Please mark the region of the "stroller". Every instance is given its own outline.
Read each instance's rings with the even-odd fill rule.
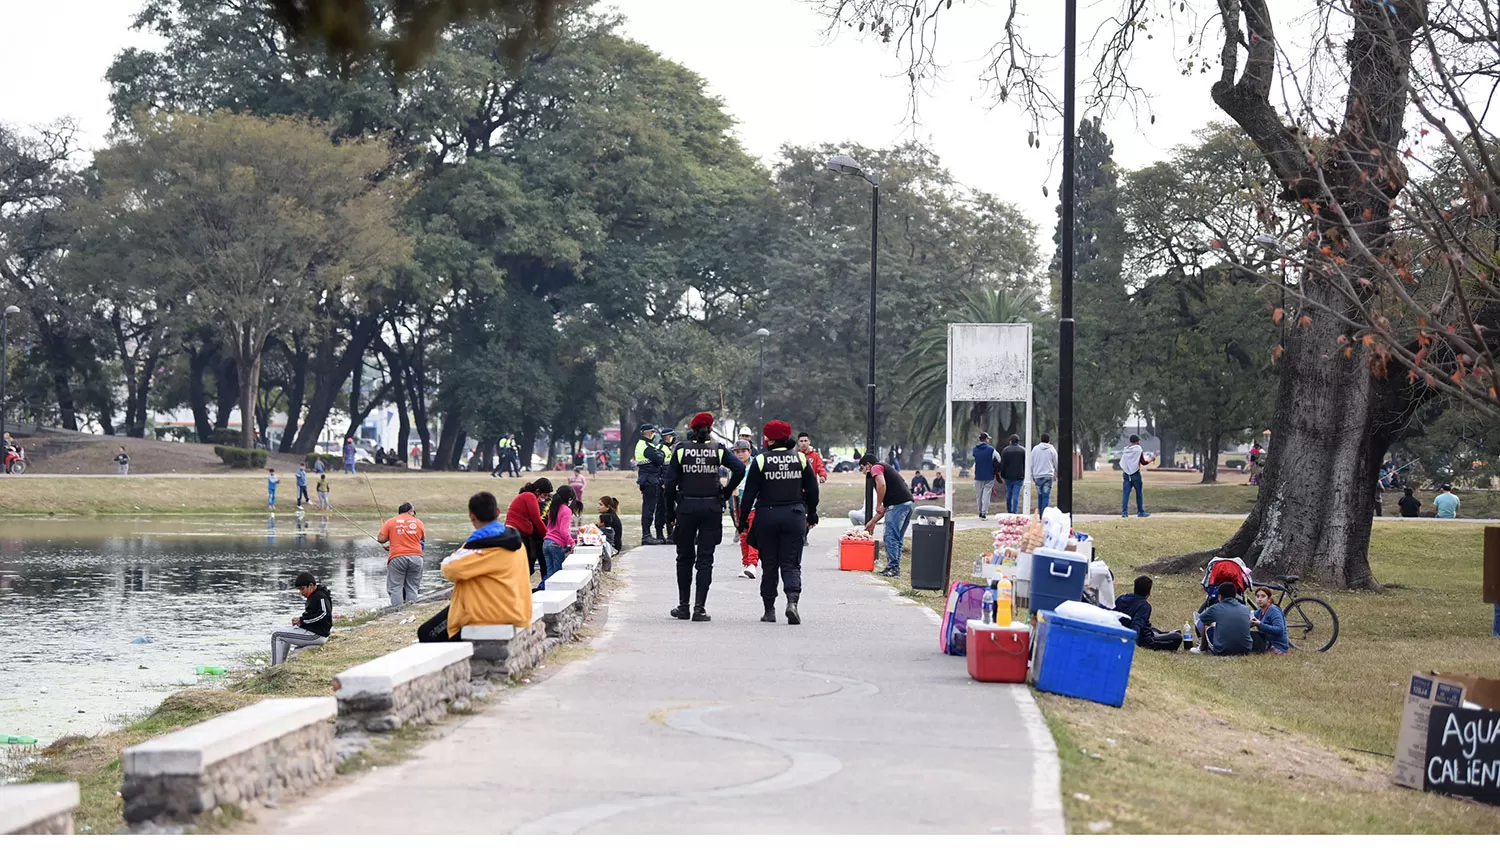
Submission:
[[[1206,596],[1205,600],[1198,610],[1198,614],[1218,601],[1218,586],[1226,581],[1235,584],[1242,595],[1253,586],[1252,571],[1240,558],[1211,558],[1206,566],[1201,584],[1204,588]]]

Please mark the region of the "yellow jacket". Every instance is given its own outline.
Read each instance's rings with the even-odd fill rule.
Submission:
[[[447,621],[449,637],[458,635],[464,625],[512,625],[519,629],[529,628],[532,621],[532,603],[529,562],[519,533],[508,526],[500,536],[468,541],[441,564],[442,575],[454,584]]]

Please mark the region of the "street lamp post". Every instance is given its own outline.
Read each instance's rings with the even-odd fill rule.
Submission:
[[[1074,269],[1075,161],[1076,133],[1075,105],[1077,39],[1076,32],[1077,19],[1076,0],[1065,0],[1064,25],[1064,128],[1062,165],[1061,220],[1060,246],[1061,250],[1059,332],[1059,405],[1058,416],[1061,468],[1058,480],[1058,508],[1066,515],[1073,511],[1074,395],[1075,329],[1073,297]]]
[[[850,156],[840,154],[830,159],[826,165],[827,169],[841,174],[851,174],[865,179],[872,186],[869,318],[869,338],[867,436],[866,454],[878,461],[876,421],[876,318],[878,266],[879,176],[866,169]],[[865,521],[874,516],[874,500],[875,490],[873,478],[866,477]]]
[[[9,305],[0,316],[0,433],[6,432],[6,412],[8,365],[8,321],[10,317],[21,312],[19,306]]]
[[[771,332],[763,327],[756,330],[755,334],[759,339],[759,368],[757,384],[757,391],[756,410],[759,425],[764,426],[764,394],[765,355],[764,351],[765,339]]]

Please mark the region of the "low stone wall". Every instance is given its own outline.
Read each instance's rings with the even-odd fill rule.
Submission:
[[[360,729],[373,732],[391,731],[412,722],[430,723],[442,718],[452,703],[464,707],[472,693],[470,660],[471,646],[465,643],[432,643],[413,645],[338,674],[334,686],[338,702],[338,732]]]
[[[511,637],[498,639],[485,637],[487,629],[496,629],[501,627],[465,627],[461,636],[473,644],[474,652],[470,665],[472,677],[501,678],[513,677],[533,668],[542,660],[546,647],[546,623],[539,618],[527,629],[514,629]]]
[[[331,778],[335,772],[334,717],[338,706],[332,696],[294,699],[270,699],[125,750],[122,757],[124,772],[122,788],[125,821],[134,824],[149,821],[188,821],[219,806],[270,802]]]
[[[73,833],[73,811],[79,803],[79,787],[77,783],[38,783],[0,786],[0,834],[19,835],[60,835]]]

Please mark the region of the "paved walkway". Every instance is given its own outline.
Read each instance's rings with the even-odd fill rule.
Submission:
[[[587,658],[567,664],[546,681],[525,687],[427,745],[400,767],[383,768],[260,820],[267,831],[346,833],[791,833],[1062,832],[1056,748],[1026,687],[971,683],[962,660],[938,652],[934,615],[867,574],[840,573],[834,565],[838,528],[815,529],[806,562],[802,626],[761,624],[757,582],[738,577],[738,547],[722,545],[709,607],[713,623],[680,622],[666,616],[677,597],[670,547],[644,547],[628,553],[619,569],[627,584],[609,600],[606,627]]]

